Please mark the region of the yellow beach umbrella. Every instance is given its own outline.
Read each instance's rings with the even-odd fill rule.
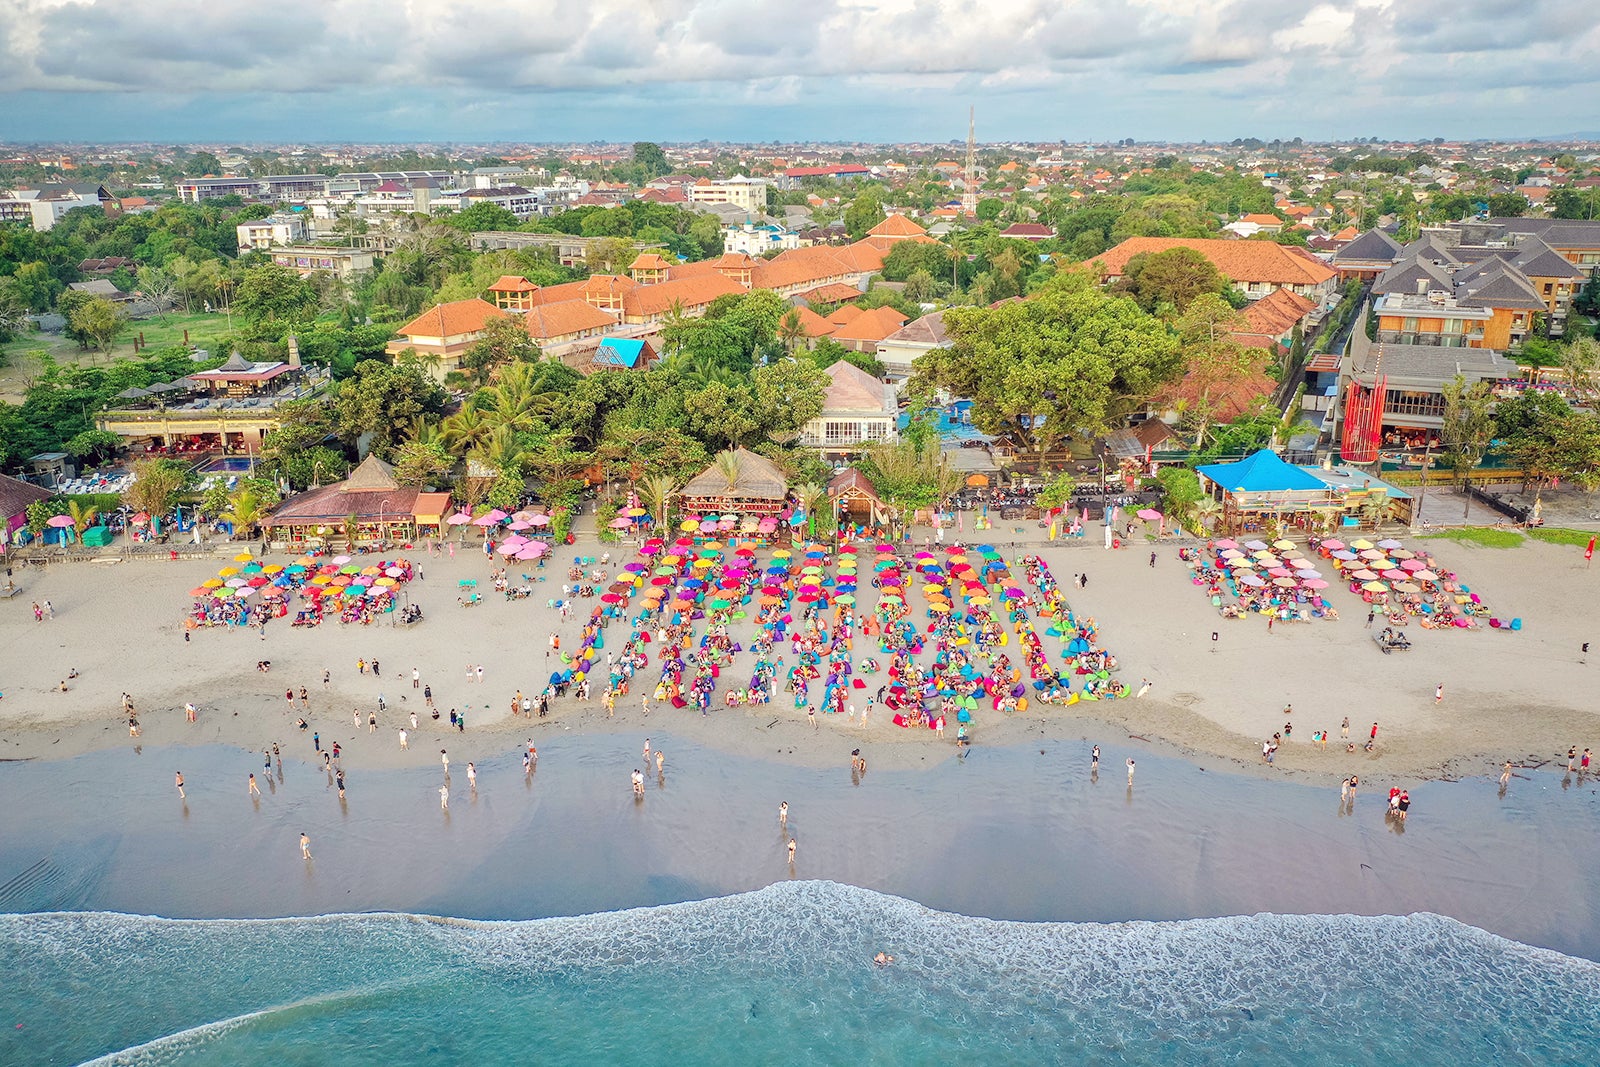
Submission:
[[[1368,550],[1374,547],[1372,543],[1365,539],[1359,539],[1350,543],[1349,547],[1354,550],[1358,551]]]
[[[232,567],[225,567],[220,569],[218,573],[220,577],[226,578],[235,576],[240,573],[238,568]]]
[[[211,578],[202,583],[202,586],[206,588],[213,589],[221,587],[224,585],[224,581],[220,578]]]
[[[252,555],[247,549],[234,557],[235,562],[250,562],[254,559]]]

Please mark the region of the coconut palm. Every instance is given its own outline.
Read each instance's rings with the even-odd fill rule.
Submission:
[[[247,486],[239,490],[230,498],[230,508],[219,517],[232,525],[235,538],[241,534],[252,534],[266,513],[267,508],[261,494],[254,489]]]
[[[1392,502],[1386,495],[1368,499],[1361,507],[1362,518],[1375,529],[1388,521],[1392,513]]]
[[[796,347],[803,342],[806,336],[806,332],[797,308],[793,308],[783,316],[778,325],[777,333],[778,339],[782,342],[785,353],[792,355]]]
[[[680,488],[675,479],[667,475],[660,474],[647,477],[641,484],[642,496],[657,524],[664,527],[667,523],[669,504]]]
[[[1212,496],[1206,496],[1189,506],[1189,512],[1198,524],[1202,532],[1209,532],[1215,524],[1222,511],[1222,504]]]
[[[440,441],[448,449],[457,454],[470,453],[482,447],[488,440],[495,428],[495,423],[476,408],[468,406],[444,419],[440,427]]]
[[[713,457],[712,468],[724,477],[726,481],[727,488],[731,490],[737,483],[742,472],[742,460],[734,450],[723,450]]]
[[[76,533],[80,538],[87,528],[93,525],[99,514],[98,508],[75,500],[68,500],[69,513],[73,520],[73,526]]]

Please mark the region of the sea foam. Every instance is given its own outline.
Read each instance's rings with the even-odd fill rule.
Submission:
[[[534,1040],[549,1058],[619,1063],[635,1056],[631,1035],[649,1033],[653,1059],[669,1051],[682,1063],[786,1062],[807,1053],[835,1061],[851,1050],[876,1062],[926,1062],[961,1054],[992,1063],[1062,1062],[1527,1063],[1591,1062],[1600,1030],[1600,965],[1517,943],[1440,916],[1260,916],[1112,924],[1006,922],[937,912],[908,900],[829,882],[790,882],[735,896],[588,916],[485,923],[392,913],[257,920],[172,920],[101,913],[0,916],[1,1019],[24,1028],[0,1035],[0,1060],[17,1063],[280,1062],[314,1048],[328,1061],[400,1063],[512,1054]],[[897,960],[881,970],[870,961],[881,950]]]

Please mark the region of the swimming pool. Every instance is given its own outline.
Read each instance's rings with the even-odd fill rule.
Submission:
[[[196,473],[202,474],[221,473],[245,473],[251,470],[251,457],[224,456],[214,459],[199,467]]]

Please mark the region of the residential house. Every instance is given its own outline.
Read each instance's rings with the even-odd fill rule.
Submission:
[[[101,278],[83,282],[77,282],[69,283],[69,290],[107,299],[115,303],[131,303],[135,298],[132,294],[121,291],[108,279]]]
[[[924,243],[938,243],[928,235],[925,229],[902,214],[892,214],[869,230],[862,242],[887,252],[896,242],[909,241]]]
[[[894,388],[850,363],[840,360],[826,370],[830,382],[825,391],[822,413],[802,426],[799,441],[805,446],[821,449],[826,457],[841,457],[857,452],[875,442],[895,440],[898,410]]]
[[[1245,344],[1269,349],[1275,358],[1281,355],[1280,348],[1287,349],[1292,343],[1294,329],[1298,324],[1303,329],[1309,317],[1316,309],[1316,303],[1287,289],[1281,289],[1248,305],[1240,314],[1245,324],[1232,334],[1235,340]]]
[[[944,325],[945,312],[939,311],[925,315],[905,325],[879,342],[876,348],[877,357],[884,366],[886,375],[892,379],[906,379],[914,372],[916,360],[929,351],[947,346],[948,340]]]
[[[48,499],[53,495],[51,491],[0,473],[0,532],[4,532],[4,543],[11,543],[16,534],[26,526],[28,505]]]
[[[1001,231],[999,236],[1009,238],[1026,240],[1036,242],[1055,239],[1056,232],[1050,227],[1040,223],[1020,222],[1012,225]]]
[[[355,521],[358,541],[400,539],[411,537],[418,522],[419,489],[400,487],[392,466],[371,454],[351,472],[346,480],[291,496],[271,512],[261,523],[271,536],[297,545],[318,537],[343,537],[347,522]],[[425,510],[436,513],[438,505],[423,500]]]

